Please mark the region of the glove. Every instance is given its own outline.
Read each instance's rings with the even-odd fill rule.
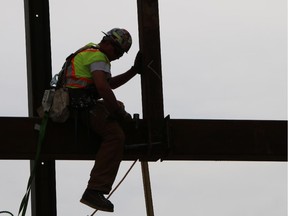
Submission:
[[[142,74],[143,59],[142,54],[139,50],[135,58],[133,67],[137,72],[138,74]]]

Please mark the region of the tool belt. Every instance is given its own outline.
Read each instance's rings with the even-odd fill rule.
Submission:
[[[94,106],[100,98],[96,89],[97,88],[91,87],[86,87],[88,88],[80,89],[79,88],[75,89],[70,88],[68,89],[70,101],[69,106],[71,109],[76,110],[88,109]]]

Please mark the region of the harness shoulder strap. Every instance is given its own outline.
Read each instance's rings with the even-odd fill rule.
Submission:
[[[55,88],[57,89],[63,87],[66,83],[65,71],[66,71],[68,67],[71,63],[72,59],[79,53],[85,50],[90,48],[99,49],[99,46],[98,46],[94,44],[88,44],[81,48],[76,51],[68,56],[65,61],[60,72],[53,77],[50,83],[50,86]]]

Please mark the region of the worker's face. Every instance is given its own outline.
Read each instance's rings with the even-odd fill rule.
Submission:
[[[124,53],[121,48],[111,41],[110,40],[107,46],[107,49],[106,54],[110,61],[116,60],[123,56]]]

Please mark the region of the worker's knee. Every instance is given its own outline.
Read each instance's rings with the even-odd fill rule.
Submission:
[[[117,140],[117,142],[121,143],[119,144],[124,144],[125,140],[125,134],[121,128],[119,130],[115,131],[115,133],[113,135],[115,140]]]

